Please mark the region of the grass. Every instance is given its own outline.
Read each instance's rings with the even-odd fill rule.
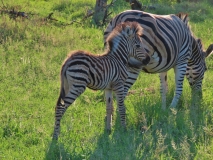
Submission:
[[[213,76],[213,57],[207,58],[207,70],[203,83],[203,99],[197,111],[192,110],[190,105],[191,97],[191,91],[187,81],[184,81],[184,91],[178,106],[178,113],[172,114],[169,110],[161,111],[161,100],[159,92],[159,80],[158,75],[141,73],[139,78],[131,89],[132,93],[124,100],[127,108],[127,131],[123,132],[120,125],[119,116],[115,113],[112,133],[108,135],[105,131],[105,103],[102,91],[94,91],[87,89],[67,111],[61,122],[62,128],[58,143],[51,141],[54,123],[54,110],[59,91],[59,76],[61,64],[70,50],[81,49],[98,54],[103,53],[103,33],[104,27],[96,27],[90,18],[81,23],[76,23],[69,26],[64,26],[56,22],[44,21],[44,17],[53,12],[53,17],[59,19],[62,24],[75,20],[81,22],[86,10],[94,7],[95,1],[59,0],[55,1],[51,0],[41,1],[11,0],[4,2],[9,8],[34,13],[27,19],[17,18],[16,20],[12,19],[6,14],[1,14],[0,23],[0,89],[0,159],[76,159],[109,159],[113,160],[160,159],[210,159],[213,155],[213,87],[212,82]],[[211,35],[213,28],[213,22],[212,18],[213,12],[211,8],[212,2],[205,0],[201,2],[185,1],[179,4],[171,0],[166,6],[164,1],[148,1],[143,1],[144,5],[152,4],[156,6],[156,10],[146,10],[153,13],[160,14],[177,13],[181,11],[189,13],[191,28],[195,35],[203,40],[206,49],[213,40]],[[117,0],[112,8],[113,16],[131,7],[125,1]],[[169,71],[169,90],[167,104],[172,100],[174,88],[174,76],[173,71]]]

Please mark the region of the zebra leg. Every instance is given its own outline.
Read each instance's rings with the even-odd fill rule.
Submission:
[[[159,74],[160,78],[160,90],[162,102],[162,109],[165,110],[166,108],[166,94],[168,90],[167,76],[167,72],[163,72]]]
[[[183,87],[183,82],[186,71],[187,65],[187,63],[183,63],[185,64],[179,65],[174,67],[175,75],[175,82],[176,86],[175,90],[175,94],[173,98],[171,105],[170,103],[170,108],[174,108],[176,107],[180,97],[182,93]]]
[[[61,104],[62,105],[57,105],[55,108],[55,123],[53,137],[52,139],[55,140],[59,139],[58,138],[59,133],[60,135],[60,122],[63,115],[68,107],[68,106],[63,105]]]
[[[192,88],[191,93],[191,98],[192,96],[191,101],[191,103],[192,107],[199,106],[200,105],[200,101],[202,98],[202,89],[196,89]]]
[[[114,111],[113,105],[113,101],[112,90],[105,90],[106,105],[106,111],[107,115],[106,120],[106,127],[107,131],[111,132],[112,120],[113,111]]]
[[[125,128],[126,128],[126,109],[124,103],[124,96],[125,98],[124,93],[124,89],[123,85],[121,85],[117,84],[115,89],[114,89],[117,101],[117,106],[120,116],[121,125]]]
[[[191,103],[192,107],[198,106],[200,105],[200,101],[202,98],[202,81],[204,76],[204,72],[198,71],[195,70],[197,69],[193,69],[197,67],[195,66],[193,67],[187,67],[186,76],[190,85],[191,89]],[[199,69],[201,69],[200,66]]]
[[[68,92],[65,97],[61,100],[65,102],[64,103],[63,105],[61,104],[57,104],[55,110],[55,126],[54,128],[53,139],[58,139],[58,135],[60,134],[60,122],[62,118],[62,117],[69,106],[74,102],[76,98],[80,96],[85,90],[87,85],[83,84],[75,83],[77,84],[73,84],[70,88]]]
[[[198,106],[200,105],[200,101],[202,98],[202,80],[199,82],[195,84],[192,82],[192,78],[190,77],[193,77],[189,75],[191,74],[187,74],[187,78],[189,82],[191,89],[191,103],[192,107]]]
[[[201,105],[202,93],[202,78],[200,81],[193,76],[192,71],[191,73],[191,68],[187,69],[187,71],[186,76],[190,85],[191,89],[191,106],[190,110],[191,118],[194,124],[196,125],[198,121],[199,109],[200,103]],[[197,80],[197,83],[193,83],[196,81]]]

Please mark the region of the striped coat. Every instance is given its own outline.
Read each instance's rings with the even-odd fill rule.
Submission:
[[[150,63],[146,66],[141,68],[144,72],[151,73],[160,73],[161,82],[162,104],[162,108],[165,109],[166,105],[166,99],[164,94],[166,90],[167,85],[166,80],[167,71],[172,68],[174,68],[175,74],[175,85],[176,83],[175,94],[169,107],[176,107],[177,104],[182,92],[184,76],[189,68],[189,66],[187,70],[187,67],[190,62],[194,63],[193,54],[193,44],[197,44],[195,39],[189,27],[187,17],[182,17],[175,15],[158,15],[152,14],[145,12],[133,10],[127,10],[117,15],[111,20],[106,29],[104,33],[104,42],[114,27],[118,24],[122,22],[129,21],[134,21],[139,23],[143,29],[142,40],[143,46],[151,58]],[[133,68],[140,68],[140,62],[133,58],[130,58],[129,63],[130,66],[133,67],[131,73],[127,81],[126,88],[130,87],[138,77],[139,71]],[[193,86],[199,86],[200,81],[195,81],[195,85],[194,83]],[[197,50],[200,52],[197,54],[200,54],[201,50]],[[125,90],[127,93],[128,89]],[[201,64],[204,65],[204,63]]]
[[[128,70],[127,65],[129,57],[132,56],[140,61],[144,62],[144,65],[148,63],[150,59],[146,52],[142,47],[141,39],[142,29],[138,23],[132,22],[126,22],[117,26],[109,36],[106,41],[108,47],[104,54],[99,55],[95,55],[90,53],[86,51],[80,51],[80,50],[71,52],[65,60],[62,66],[61,71],[61,85],[60,94],[56,105],[55,112],[55,125],[54,130],[53,139],[57,139],[60,131],[60,122],[62,117],[66,110],[75,100],[79,96],[85,91],[86,87],[96,90],[105,90],[106,103],[107,119],[107,130],[110,131],[113,111],[113,105],[112,107],[113,100],[112,91],[114,91],[117,99],[117,104],[120,115],[121,120],[121,124],[124,128],[126,124],[126,112],[124,104],[125,95],[124,94],[124,85],[126,80],[128,76]]]

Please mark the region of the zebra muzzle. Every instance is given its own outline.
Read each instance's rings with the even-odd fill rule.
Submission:
[[[147,65],[150,61],[150,56],[147,54],[145,59],[142,60],[142,65]]]
[[[138,68],[142,68],[142,67],[147,65],[150,61],[150,58],[148,54],[145,56],[146,57],[140,60],[137,59],[133,57],[130,57],[128,61],[128,66],[131,67]]]
[[[142,67],[143,66],[144,66],[142,61],[139,60],[134,58],[135,57],[130,57],[130,59],[128,61],[128,65],[129,67],[138,68],[138,69]]]

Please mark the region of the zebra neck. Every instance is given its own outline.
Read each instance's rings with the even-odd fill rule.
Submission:
[[[200,61],[204,59],[204,58],[202,54],[202,51],[199,47],[194,38],[193,41],[194,39],[192,47],[193,48],[191,58],[190,56],[189,62],[190,64],[194,64],[198,63],[202,62]]]
[[[112,49],[109,54],[109,55],[117,60],[118,60],[124,64],[126,64],[128,61],[128,52],[127,47],[124,47],[120,45],[116,46],[118,47]]]

